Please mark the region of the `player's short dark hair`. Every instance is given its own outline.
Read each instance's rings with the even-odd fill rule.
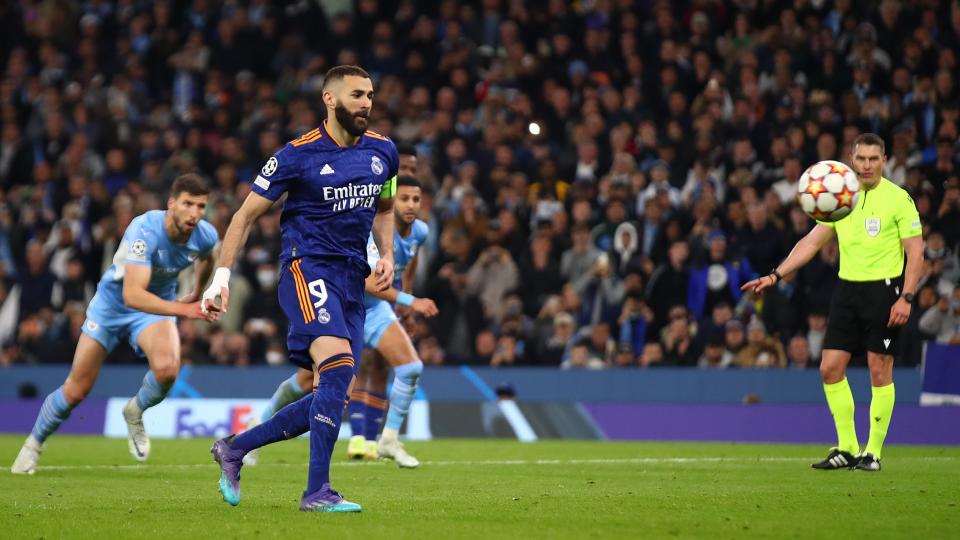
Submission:
[[[853,142],[853,148],[856,149],[856,147],[861,145],[868,146],[879,146],[881,151],[881,155],[886,155],[885,150],[885,144],[883,140],[879,135],[872,133],[863,133],[856,137]]]
[[[210,191],[209,185],[203,177],[194,173],[187,173],[176,178],[171,189],[171,197],[176,198],[182,193],[186,192],[190,195],[197,196],[209,195]]]
[[[332,68],[327,71],[324,77],[323,89],[325,89],[332,83],[336,81],[341,80],[348,76],[355,76],[370,79],[370,75],[361,67],[354,65],[340,65]]]
[[[397,143],[396,145],[397,151],[399,155],[408,155],[415,156],[417,155],[417,151],[414,145],[407,143]]]
[[[399,176],[397,179],[397,188],[406,186],[407,187],[414,187],[420,189],[422,188],[421,184],[416,178],[409,176]]]

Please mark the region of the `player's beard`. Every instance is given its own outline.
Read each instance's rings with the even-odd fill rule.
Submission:
[[[366,131],[366,116],[360,116],[351,112],[339,103],[335,108],[335,115],[338,122],[343,129],[352,136],[358,137]],[[363,125],[360,125],[360,118],[364,120]]]
[[[194,227],[196,226],[191,227],[187,219],[179,220],[175,214],[172,219],[177,230],[180,235],[186,235],[192,233]]]

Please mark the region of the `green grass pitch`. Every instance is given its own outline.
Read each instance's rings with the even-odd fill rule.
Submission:
[[[417,470],[400,470],[390,462],[351,462],[344,459],[345,444],[338,444],[332,473],[335,488],[365,507],[362,515],[306,514],[296,511],[306,477],[307,440],[302,439],[276,444],[265,450],[257,467],[245,467],[242,475],[243,499],[239,507],[229,507],[217,493],[218,471],[208,452],[211,440],[155,440],[150,464],[136,466],[127,453],[126,441],[96,437],[53,436],[43,457],[40,471],[33,477],[12,476],[8,470],[24,438],[0,435],[0,538],[321,538],[325,539],[474,538],[867,538],[960,538],[960,448],[891,447],[885,452],[884,470],[877,474],[848,471],[819,472],[809,469],[809,462],[826,454],[822,446],[682,443],[544,442],[525,444],[512,441],[448,440],[408,444],[408,449],[425,463]]]

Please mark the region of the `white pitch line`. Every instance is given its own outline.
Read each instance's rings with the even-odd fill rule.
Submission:
[[[523,466],[536,465],[624,465],[635,464],[640,465],[722,463],[754,463],[805,462],[819,458],[809,457],[724,457],[654,458],[562,459],[518,460],[442,460],[421,462],[425,466],[502,466],[519,465]],[[166,464],[144,465],[127,464],[121,465],[54,465],[37,467],[41,471],[76,470],[139,470],[162,469],[203,469],[216,467],[215,463],[203,464]],[[960,456],[921,456],[915,457],[892,458],[898,461],[953,461],[960,460]],[[333,467],[354,467],[383,465],[386,463],[374,461],[340,462],[332,462]],[[305,467],[307,463],[266,463],[257,465],[256,468],[271,467]]]

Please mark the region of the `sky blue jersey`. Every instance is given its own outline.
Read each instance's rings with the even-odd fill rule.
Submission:
[[[394,235],[394,254],[395,262],[394,266],[395,278],[393,286],[402,291],[401,279],[404,271],[416,255],[419,248],[427,239],[429,232],[428,225],[417,218],[413,223],[407,236],[403,238],[397,230]],[[368,238],[367,247],[367,261],[371,270],[375,268],[376,264],[380,257],[378,250],[371,234]],[[364,307],[369,308],[382,300],[365,292]]]
[[[166,210],[153,210],[134,218],[126,230],[115,254],[111,266],[105,271],[98,284],[97,295],[111,307],[119,309],[131,309],[124,306],[122,291],[125,264],[151,267],[151,277],[146,290],[165,300],[176,300],[178,274],[199,258],[208,256],[218,241],[217,231],[208,221],[200,220],[185,244],[178,244],[171,241],[163,226]]]

